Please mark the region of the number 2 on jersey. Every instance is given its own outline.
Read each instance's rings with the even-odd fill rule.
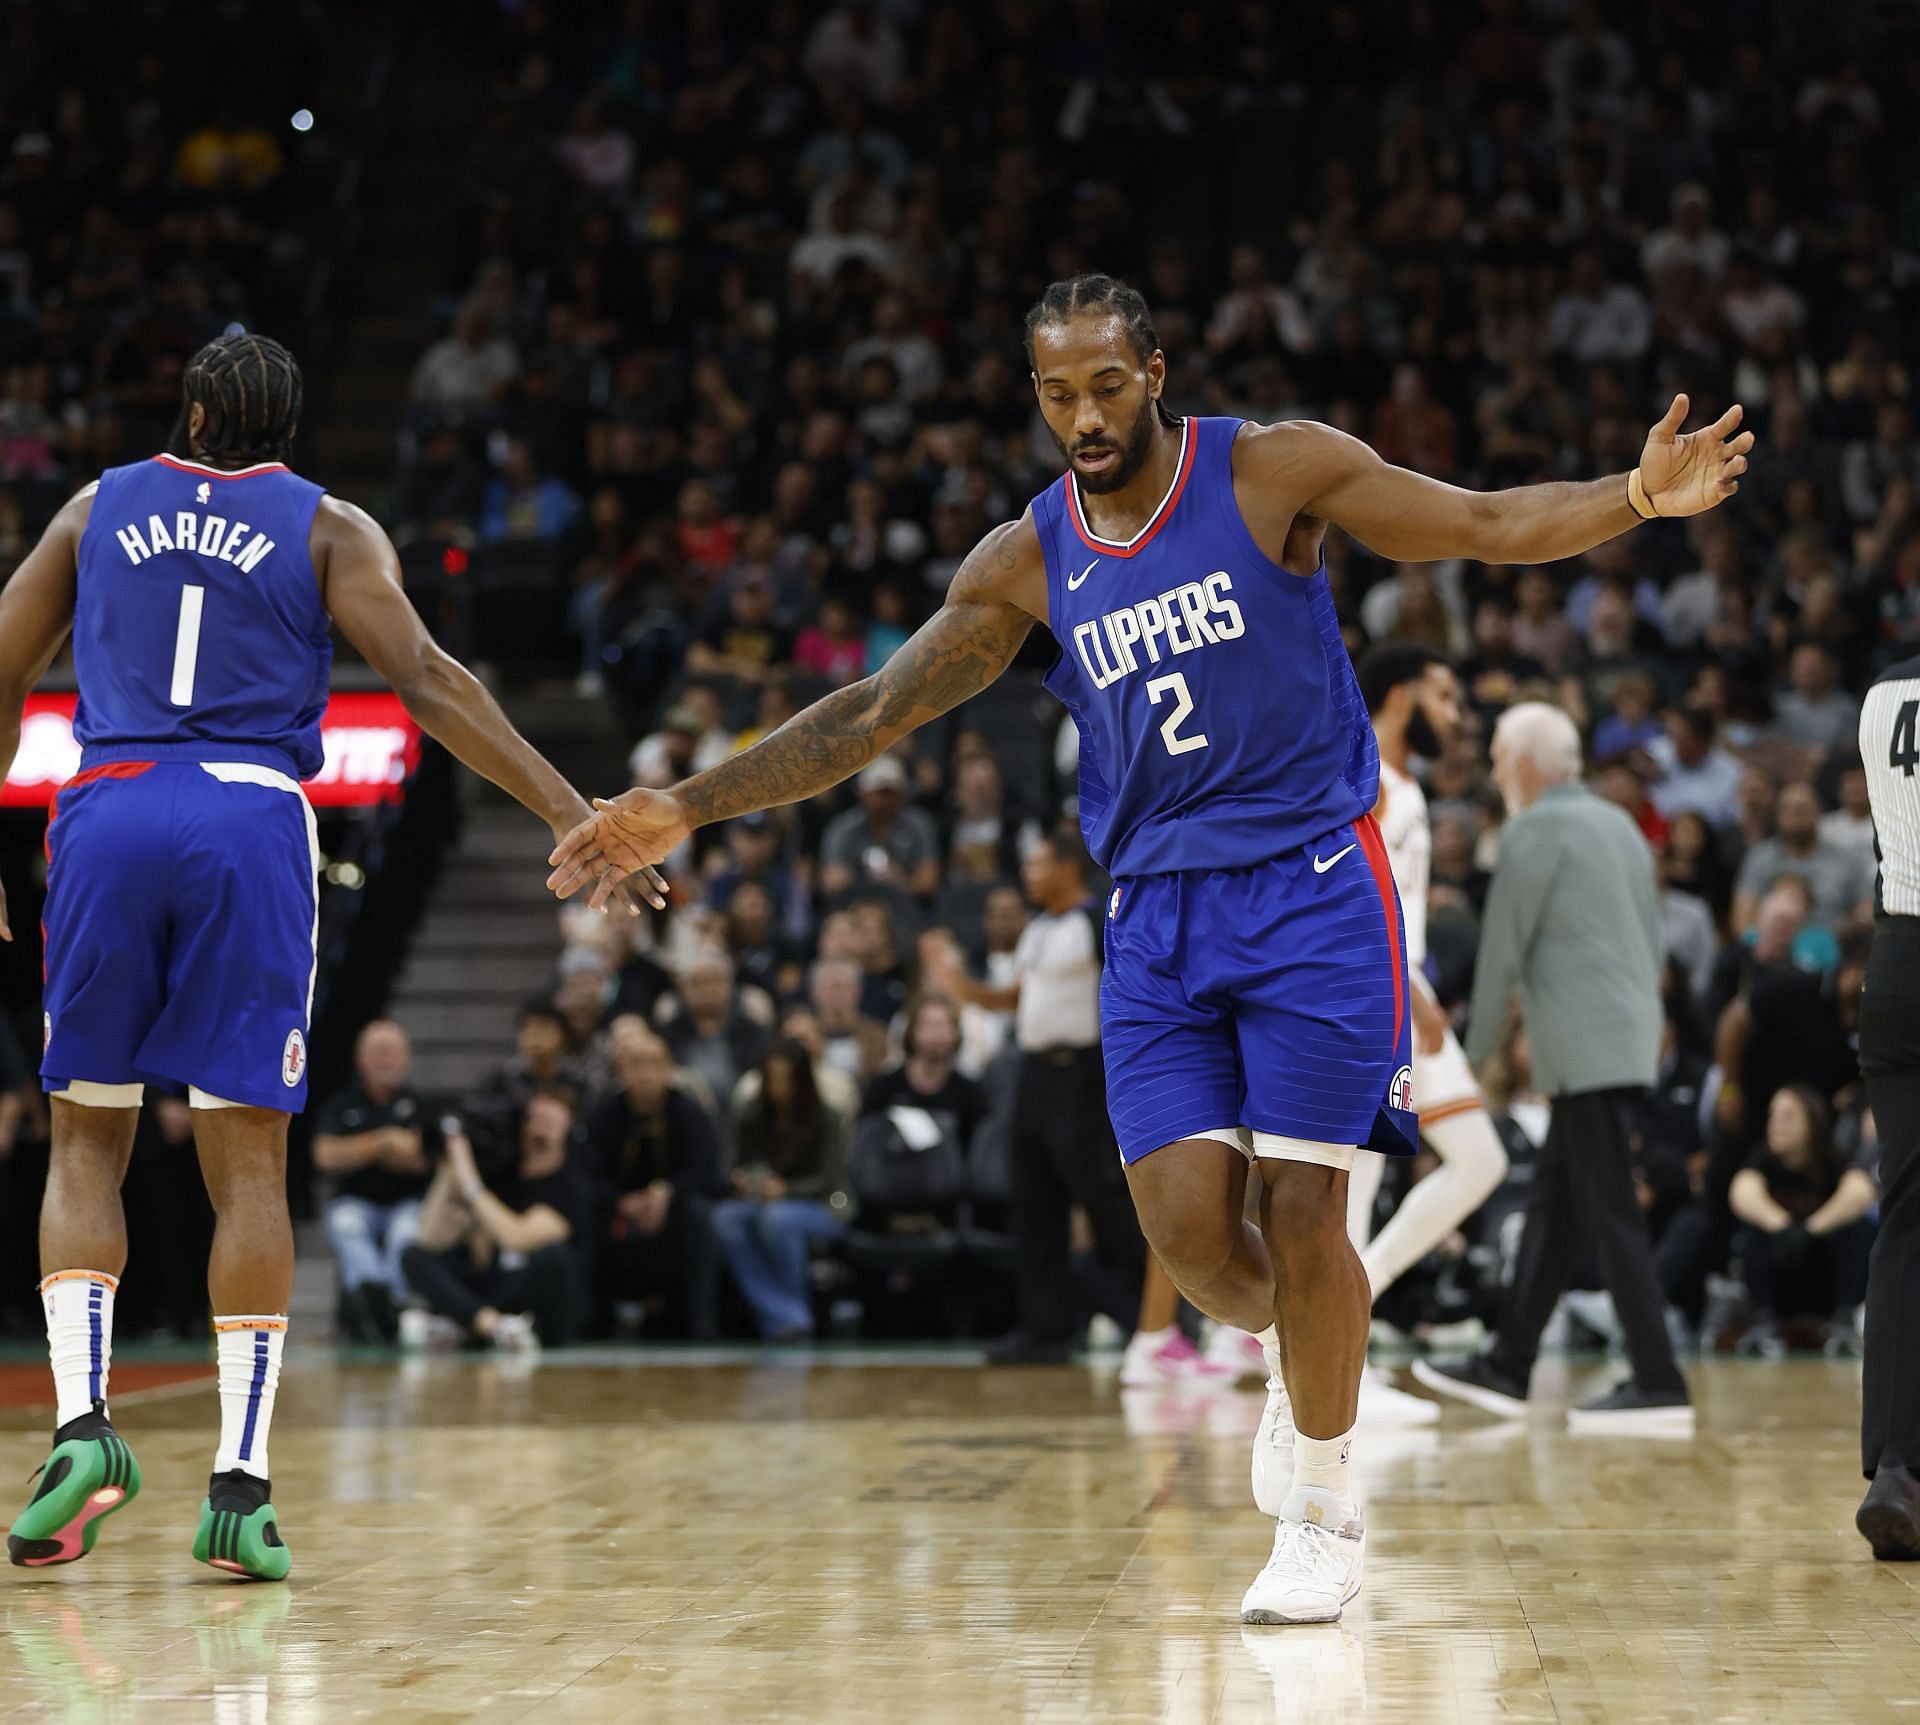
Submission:
[[[1172,692],[1175,704],[1172,711],[1160,726],[1160,733],[1169,754],[1174,756],[1209,747],[1209,738],[1203,733],[1184,736],[1179,735],[1179,727],[1193,712],[1195,706],[1183,673],[1174,673],[1148,682],[1146,690],[1151,704],[1158,706],[1165,694]]]
[[[198,585],[184,585],[182,591],[170,693],[171,703],[177,707],[191,706],[193,697],[204,602],[205,588]]]

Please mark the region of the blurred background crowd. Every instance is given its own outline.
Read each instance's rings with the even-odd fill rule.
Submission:
[[[1859,692],[1876,668],[1920,650],[1920,449],[1911,420],[1920,315],[1920,20],[1898,5],[1509,0],[963,5],[926,0],[557,6],[522,0],[486,15],[464,153],[443,176],[456,217],[381,512],[423,611],[453,644],[622,728],[632,782],[663,786],[751,742],[824,690],[871,672],[936,604],[965,551],[1060,471],[1019,351],[1022,314],[1049,280],[1097,269],[1133,280],[1154,308],[1175,412],[1326,419],[1421,473],[1476,488],[1622,472],[1675,391],[1709,415],[1738,400],[1761,444],[1735,503],[1548,568],[1388,563],[1334,533],[1326,555],[1351,650],[1412,638],[1445,651],[1466,688],[1470,725],[1422,774],[1434,813],[1433,982],[1458,1011],[1503,816],[1485,762],[1490,724],[1515,699],[1552,699],[1580,724],[1595,787],[1633,814],[1659,859],[1669,946],[1667,1057],[1641,1126],[1642,1190],[1677,1326],[1769,1351],[1794,1338],[1849,1348],[1871,1230],[1872,1121],[1863,1113],[1850,1037],[1874,895],[1874,848],[1854,739]],[[398,1025],[363,1034],[354,1079],[316,1118],[314,1157],[355,1334],[394,1334],[412,1300],[411,1340],[617,1333],[988,1332],[1011,1318],[1009,1014],[983,1003],[1012,979],[1021,930],[1071,871],[1074,736],[1037,685],[1051,646],[1037,636],[1001,685],[828,799],[701,833],[672,863],[674,909],[634,929],[568,913],[553,974],[480,1097],[415,1095]],[[184,354],[230,320],[294,316],[299,248],[271,225],[290,179],[274,133],[180,103],[139,58],[125,99],[54,79],[0,108],[0,573],[74,484],[165,436]],[[1544,1112],[1519,1038],[1487,1087],[1516,1171],[1484,1215],[1381,1315],[1416,1336],[1488,1314]],[[1079,1228],[1087,1304],[1127,1317],[1090,1226]],[[0,1132],[34,1131],[31,1091],[1,1104]],[[31,1047],[32,989],[16,976],[8,1000]],[[506,1215],[462,1199],[469,1167]]]

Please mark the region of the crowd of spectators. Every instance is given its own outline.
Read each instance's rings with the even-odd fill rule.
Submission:
[[[1751,1270],[1754,1337],[1771,1346],[1783,1286],[1821,1320],[1857,1300],[1851,1234],[1873,1158],[1849,1038],[1873,895],[1873,845],[1853,736],[1864,679],[1920,646],[1920,454],[1910,418],[1920,298],[1920,140],[1897,119],[1920,85],[1920,38],[1870,9],[1760,4],[1732,23],[1678,3],[1614,10],[1576,0],[1234,7],[1230,31],[1204,6],[975,7],[897,0],[808,8],[774,4],[607,10],[597,31],[533,5],[499,20],[500,80],[462,174],[466,247],[449,281],[447,334],[421,361],[394,526],[403,535],[538,542],[555,614],[569,618],[583,698],[610,698],[634,731],[633,778],[661,786],[743,747],[823,689],[872,671],[935,604],[966,549],[1059,471],[1017,345],[1022,312],[1049,279],[1098,268],[1136,280],[1155,310],[1175,411],[1327,419],[1422,473],[1480,488],[1624,470],[1670,395],[1743,404],[1761,445],[1741,496],[1711,517],[1642,531],[1554,568],[1391,564],[1332,534],[1327,559],[1351,648],[1403,637],[1441,646],[1462,674],[1473,722],[1426,776],[1435,816],[1435,981],[1458,1011],[1501,817],[1484,759],[1490,723],[1516,698],[1544,694],[1579,722],[1597,787],[1632,813],[1659,857],[1671,959],[1669,1058],[1644,1120],[1644,1190],[1677,1310],[1699,1323],[1719,1269],[1791,1258],[1791,1273]],[[1072,731],[1044,755],[968,713],[866,772],[851,794],[704,835],[672,862],[683,906],[668,947],[600,969],[590,935],[562,961],[577,1037],[597,1010],[651,1016],[665,1056],[706,1096],[737,1165],[754,1166],[775,1096],[784,1122],[814,1109],[790,1040],[812,1037],[825,1069],[869,1080],[919,980],[915,935],[950,926],[991,965],[1018,926],[1018,861],[1072,799]],[[1539,1139],[1521,1037],[1496,1075],[1502,1127],[1518,1152]],[[743,1289],[760,1280],[728,1221],[714,1230]],[[789,1039],[775,1079],[757,1070],[774,1033]],[[982,1030],[957,1016],[977,1073]],[[1014,669],[1029,729],[1031,667]]]
[[[1653,526],[1552,568],[1391,563],[1332,533],[1326,560],[1350,647],[1407,637],[1441,646],[1464,679],[1472,723],[1423,773],[1434,810],[1433,980],[1457,1011],[1502,816],[1484,758],[1490,723],[1514,699],[1542,694],[1576,718],[1598,788],[1632,812],[1659,858],[1670,951],[1668,1061],[1643,1123],[1644,1192],[1676,1309],[1716,1329],[1716,1273],[1746,1263],[1754,1341],[1851,1309],[1859,1197],[1873,1157],[1849,1040],[1874,886],[1871,830],[1852,739],[1859,691],[1877,667],[1920,650],[1920,451],[1912,426],[1920,285],[1920,41],[1895,8],[1763,0],[1732,17],[1679,1],[1449,0],[970,6],[941,0],[557,6],[526,0],[492,15],[497,75],[452,192],[462,212],[438,337],[419,362],[388,523],[404,547],[508,547],[591,699],[630,726],[633,778],[657,785],[727,756],[824,689],[871,671],[932,608],[970,545],[1059,472],[1020,354],[1021,315],[1048,280],[1098,268],[1134,280],[1155,310],[1174,411],[1326,419],[1430,476],[1480,488],[1623,471],[1676,390],[1707,412],[1738,399],[1761,441],[1739,497],[1707,518]],[[532,1104],[568,1094],[596,1249],[580,1266],[571,1322],[610,1325],[657,1311],[702,1334],[738,1292],[766,1334],[794,1332],[794,1249],[857,1220],[833,1169],[921,993],[920,942],[950,928],[983,975],[1005,962],[1022,917],[1017,865],[1072,800],[1073,740],[1033,687],[1049,649],[1038,639],[1000,687],[830,799],[703,834],[672,862],[679,908],[637,951],[573,921],[555,982],[498,1081],[514,1118],[511,1208],[538,1185],[551,1134]],[[1518,1165],[1542,1129],[1520,1037],[1489,1087]],[[960,1073],[986,1077],[1000,1025],[948,1005]],[[18,143],[0,186],[0,290],[18,279],[6,225],[37,165]],[[1416,1328],[1445,1304],[1446,1276],[1413,1281]],[[111,277],[114,246],[76,232],[74,258]],[[40,340],[50,274],[31,256]]]
[[[106,467],[163,449],[178,412],[181,373],[194,350],[233,325],[264,321],[296,347],[302,333],[290,320],[310,257],[287,218],[300,178],[283,129],[295,103],[280,96],[299,76],[297,42],[306,26],[282,17],[266,32],[235,16],[219,35],[220,89],[181,74],[215,22],[134,23],[121,8],[85,4],[10,10],[0,62],[0,579],[11,571],[67,496]]]

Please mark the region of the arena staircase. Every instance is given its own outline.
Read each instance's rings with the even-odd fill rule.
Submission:
[[[539,823],[493,788],[463,774],[466,804],[459,841],[447,855],[427,912],[410,945],[388,1010],[408,1029],[415,1048],[415,1083],[428,1096],[454,1102],[511,1053],[515,1012],[522,1002],[549,990],[559,950],[559,906],[544,887],[551,838]],[[602,703],[557,690],[512,696],[506,704],[515,723],[575,784],[603,791],[624,786],[625,738]]]

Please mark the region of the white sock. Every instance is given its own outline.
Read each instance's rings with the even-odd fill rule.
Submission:
[[[78,1269],[54,1272],[39,1284],[45,1315],[50,1358],[56,1391],[56,1428],[91,1410],[96,1399],[104,1404],[108,1391],[114,1300],[119,1280],[104,1272]]]
[[[282,1315],[215,1316],[214,1323],[217,1342],[218,1380],[221,1405],[221,1436],[213,1471],[219,1474],[237,1469],[264,1480],[269,1477],[268,1438],[280,1372],[287,1317]]]
[[[1414,1183],[1378,1236],[1362,1249],[1362,1261],[1375,1297],[1445,1241],[1492,1194],[1505,1175],[1508,1158],[1484,1108],[1477,1107],[1422,1125],[1422,1135],[1441,1161],[1436,1171]]]
[[[1344,1505],[1352,1502],[1349,1474],[1349,1458],[1354,1432],[1351,1427],[1347,1433],[1329,1439],[1315,1439],[1298,1432],[1295,1437],[1293,1487],[1297,1490],[1303,1487],[1323,1489],[1334,1493]]]

